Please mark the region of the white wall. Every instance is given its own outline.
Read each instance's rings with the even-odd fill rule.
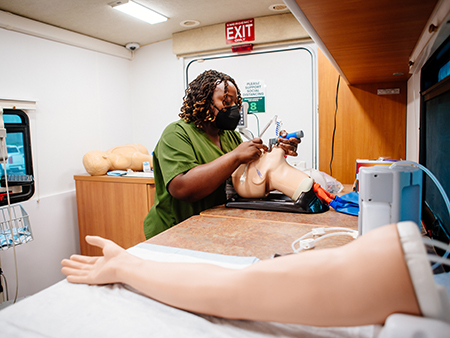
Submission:
[[[33,242],[17,247],[19,274],[19,296],[29,295],[46,287],[63,278],[59,263],[61,259],[79,251],[78,229],[73,175],[83,173],[82,157],[87,151],[95,149],[103,150],[121,144],[133,142],[130,84],[130,73],[131,61],[6,30],[0,28],[0,98],[9,99],[36,100],[38,109],[29,112],[31,126],[34,169],[37,191],[31,200],[22,204],[29,213],[34,236]],[[7,277],[11,297],[15,288],[13,249],[0,252],[2,268]]]
[[[420,74],[413,74],[410,78],[407,83],[407,109],[406,142],[406,160],[417,162],[419,161],[419,144],[420,110],[420,101],[421,103],[420,94]]]
[[[34,164],[36,169],[39,197],[49,196],[74,189],[73,174],[84,171],[81,160],[84,153],[93,149],[103,149],[125,142],[129,142],[131,138],[130,76],[130,61],[74,47],[5,30],[0,30],[0,72],[1,76],[0,87],[0,97],[7,99],[37,100],[37,109],[29,113],[31,121]]]
[[[22,204],[29,214],[35,240],[17,248],[19,279],[19,297],[33,294],[64,278],[60,271],[60,260],[79,251],[78,226],[74,175],[85,173],[81,157],[89,150],[106,150],[117,145],[131,143],[141,143],[152,152],[164,127],[171,122],[177,120],[184,93],[183,64],[172,52],[172,39],[140,48],[132,61],[7,30],[0,29],[0,98],[37,101],[37,110],[28,112],[30,120],[36,192],[32,199]],[[0,251],[1,266],[8,280],[9,293],[12,298],[16,287],[13,250]]]
[[[131,90],[133,117],[132,135],[134,143],[140,143],[147,147],[151,154],[164,128],[171,122],[178,120],[184,94],[183,69],[183,64],[182,59],[178,59],[172,52],[172,40],[168,40],[140,48],[136,53],[131,65]]]

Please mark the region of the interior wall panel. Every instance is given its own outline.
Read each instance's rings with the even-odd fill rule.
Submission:
[[[393,159],[406,159],[406,82],[375,83],[350,86],[341,80],[339,86],[333,161],[330,170],[330,163],[332,155],[332,144],[336,106],[336,92],[339,74],[320,50],[318,54],[319,112],[319,170],[330,174],[342,183],[347,184],[354,183],[355,177],[356,159],[376,159],[380,157],[389,157]],[[398,88],[401,93],[388,95],[377,95],[377,89],[393,89]]]

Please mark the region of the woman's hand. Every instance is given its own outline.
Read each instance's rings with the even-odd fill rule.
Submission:
[[[259,138],[254,138],[253,140],[241,143],[237,148],[232,151],[237,154],[239,158],[239,163],[248,163],[258,159],[261,155],[262,151],[268,151],[267,146],[263,144],[263,141]]]
[[[300,142],[301,144],[301,139],[298,139],[294,137],[287,139],[281,137],[285,137],[288,133],[284,130],[283,130],[281,131],[280,132],[280,136],[283,136],[278,138],[278,146],[282,148],[285,151],[286,155],[295,156],[297,156],[297,147]]]
[[[262,150],[267,151],[267,146],[263,144],[261,138],[256,138],[252,140],[242,143],[232,151],[223,155],[211,162],[197,166],[184,173],[175,176],[168,185],[168,191],[174,198],[191,203],[198,201],[214,192],[241,164],[250,162],[258,159],[261,155]]]
[[[67,280],[72,283],[93,284],[108,284],[122,282],[117,278],[116,267],[120,264],[125,264],[124,261],[131,259],[133,256],[128,253],[122,248],[113,242],[109,240],[96,236],[86,236],[86,240],[89,244],[102,248],[104,256],[98,257],[94,257],[78,255],[73,255],[68,259],[64,259],[61,263],[63,267],[61,271],[67,276]]]

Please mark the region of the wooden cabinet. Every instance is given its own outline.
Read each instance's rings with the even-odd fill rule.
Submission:
[[[78,218],[81,254],[93,256],[101,254],[101,250],[87,244],[84,238],[88,235],[97,235],[112,240],[124,248],[128,248],[145,240],[143,221],[154,202],[154,178],[126,177],[75,175]]]

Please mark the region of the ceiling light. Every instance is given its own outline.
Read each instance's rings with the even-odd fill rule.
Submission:
[[[115,1],[110,4],[113,8],[139,19],[149,23],[154,24],[163,22],[167,21],[168,18],[136,2],[127,0],[123,0],[119,1]]]

